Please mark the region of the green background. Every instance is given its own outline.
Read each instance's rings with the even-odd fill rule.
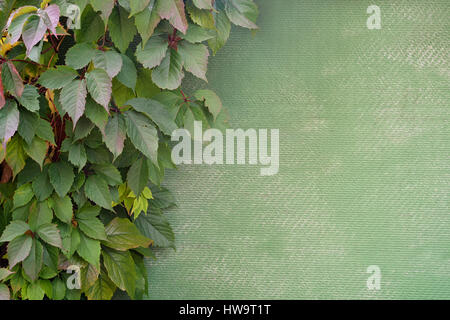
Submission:
[[[259,166],[241,165],[206,166],[184,166],[168,175],[165,185],[174,191],[179,206],[167,213],[176,233],[177,251],[163,250],[157,252],[158,262],[148,261],[151,299],[234,299],[437,298],[450,298],[450,160],[449,103],[450,99],[450,5],[447,0],[334,1],[316,0],[257,0],[260,7],[259,30],[254,37],[248,30],[235,29],[226,47],[210,60],[208,75],[209,84],[194,82],[188,90],[198,86],[211,88],[219,94],[229,111],[233,128],[280,128],[280,172],[273,177],[259,176]],[[378,265],[382,271],[381,291],[369,291],[366,286],[368,265]],[[367,7],[373,3],[381,8],[382,30],[367,30]]]

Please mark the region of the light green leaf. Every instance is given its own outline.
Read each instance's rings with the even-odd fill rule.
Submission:
[[[130,1],[130,7],[131,9],[130,16],[132,16],[142,11],[146,8],[147,8],[150,2],[150,0],[132,0],[134,1]]]
[[[122,252],[106,248],[102,252],[103,261],[109,277],[121,290],[126,290],[129,295],[133,298],[135,293],[136,278],[136,273],[134,261],[129,251]]]
[[[153,34],[156,27],[159,23],[161,19],[156,9],[156,0],[150,0],[148,7],[139,13],[135,15],[135,24],[140,35],[142,39],[142,45],[145,46],[148,40]]]
[[[51,206],[57,218],[64,222],[68,224],[71,223],[73,215],[73,207],[71,199],[69,196],[60,197],[56,194],[52,196]]]
[[[180,37],[192,43],[200,43],[207,40],[214,38],[214,32],[211,30],[205,29],[197,25],[191,24],[190,24],[188,29],[185,35],[181,34]]]
[[[48,147],[47,143],[39,137],[35,136],[32,141],[30,145],[25,144],[24,146],[24,150],[28,155],[31,158],[39,164],[42,169],[42,166],[47,153]]]
[[[61,237],[56,225],[52,224],[48,223],[50,224],[44,224],[40,226],[37,230],[37,233],[42,240],[47,243],[53,246],[60,248],[62,248],[62,244]]]
[[[23,92],[21,96],[17,98],[20,104],[30,111],[34,112],[39,110],[39,94],[36,87],[26,84],[24,88]]]
[[[85,166],[87,161],[87,157],[85,148],[83,144],[79,142],[74,142],[76,143],[71,144],[68,151],[69,152],[68,159],[73,165],[79,168],[80,171],[84,166]]]
[[[42,74],[39,79],[38,83],[47,88],[52,89],[60,89],[72,82],[79,74],[73,69],[69,67],[65,66],[59,66],[55,69],[49,69]]]
[[[191,5],[187,5],[187,12],[188,12],[191,19],[194,23],[204,28],[210,29],[214,29],[215,27],[214,22],[214,18],[212,13],[211,10],[203,10]]]
[[[166,55],[168,48],[168,43],[167,39],[165,39],[159,36],[151,37],[150,39],[142,50],[142,47],[138,47],[136,51],[136,57],[139,62],[143,64],[144,67],[150,69],[160,65],[163,59]]]
[[[93,60],[94,65],[96,69],[101,69],[105,70],[111,79],[117,75],[122,68],[123,61],[121,55],[114,50],[104,51],[98,50]]]
[[[141,247],[148,247],[153,241],[142,235],[135,225],[129,220],[124,218],[114,218],[106,227],[107,240],[101,242],[105,245],[109,247],[117,250],[124,251],[134,248]]]
[[[33,204],[30,209],[30,214],[28,220],[28,222],[32,231],[35,232],[40,226],[51,223],[51,222],[53,218],[53,213],[50,208],[47,200],[39,203],[35,202]]]
[[[137,71],[133,61],[127,56],[123,54],[121,55],[122,61],[122,67],[119,74],[117,75],[117,79],[124,85],[129,88],[133,90],[135,90],[137,78]]]
[[[136,196],[139,197],[143,189],[147,186],[149,179],[149,168],[147,164],[147,159],[141,157],[140,159],[134,162],[128,171],[127,178],[127,182],[129,186]]]
[[[65,59],[66,65],[67,65],[75,69],[80,69],[84,67],[90,63],[96,55],[96,51],[91,44],[85,43],[77,43],[67,51]]]
[[[227,16],[224,11],[219,11],[215,16],[216,36],[208,41],[208,43],[213,52],[214,55],[224,46],[228,39],[230,34],[231,28],[231,24]]]
[[[41,243],[37,239],[33,239],[32,244],[29,255],[24,260],[22,264],[23,269],[25,273],[32,281],[36,281],[42,268],[43,262],[43,248]],[[30,294],[28,291],[28,295],[30,298]]]
[[[4,284],[0,284],[0,301],[9,300],[10,300],[10,292],[8,286],[7,286]]]
[[[106,209],[112,210],[112,200],[110,191],[108,185],[105,180],[101,177],[97,175],[90,175],[86,181],[85,186],[85,193],[87,197],[98,205]]]
[[[86,294],[89,300],[110,300],[112,297],[116,289],[116,285],[109,278],[106,271],[102,270],[98,278],[92,286],[87,290]]]
[[[101,16],[103,20],[104,20],[106,24],[110,15],[114,7],[115,1],[115,0],[89,0],[90,4],[91,4],[95,11],[101,11]]]
[[[211,10],[213,9],[212,4],[212,0],[193,0],[194,5],[198,8],[201,9]]]
[[[78,218],[77,220],[79,228],[83,232],[88,236],[91,238],[99,240],[105,240],[107,239],[105,231],[105,227],[101,221],[97,218],[84,219],[80,219]]]
[[[152,79],[155,84],[163,89],[176,90],[181,84],[182,79],[184,78],[184,74],[182,70],[183,65],[183,61],[179,53],[173,49],[169,49],[169,50],[159,66],[154,69],[152,73]]]
[[[25,167],[26,161],[26,155],[23,149],[23,140],[19,136],[15,135],[8,143],[6,149],[6,155],[5,159],[8,164],[13,170],[13,178]]]
[[[39,118],[36,128],[36,135],[42,139],[49,142],[50,144],[55,145],[54,137],[52,128],[49,122],[41,118]]]
[[[85,260],[96,267],[98,269],[100,269],[100,255],[101,249],[100,242],[97,240],[92,239],[82,233],[80,233],[80,241],[79,245],[77,249],[78,254]]]
[[[31,236],[25,234],[15,238],[8,244],[7,250],[10,269],[11,269],[18,263],[24,260],[30,253],[31,248],[33,242]]]
[[[0,268],[0,281],[2,281],[12,274],[14,274],[14,272],[12,272],[9,270],[5,268]]]
[[[246,28],[251,29],[259,29],[255,23],[256,19],[258,15],[258,8],[255,3],[251,0],[230,0],[225,2],[225,11],[228,17],[233,24]]]
[[[112,88],[112,84],[111,79],[107,73],[107,72],[101,69],[94,69],[86,75],[87,85],[88,90],[93,99],[98,103],[104,107],[107,112],[109,109],[109,104],[111,97]]]
[[[63,110],[72,118],[73,124],[73,128],[75,128],[76,124],[81,116],[83,115],[85,108],[87,92],[86,87],[86,80],[82,79],[83,80],[74,80],[63,88],[60,95],[59,100]]]
[[[218,116],[222,109],[222,103],[220,99],[215,92],[206,89],[204,90],[197,90],[194,94],[194,95],[197,100],[204,101],[205,105],[214,117],[215,121],[217,117]]]
[[[33,198],[34,194],[30,183],[28,183],[21,186],[15,191],[13,199],[14,208],[18,208],[23,206],[27,204]]]
[[[96,174],[104,178],[107,183],[112,186],[116,186],[122,183],[122,180],[121,175],[119,171],[114,165],[108,163],[106,164],[96,164],[92,165],[92,169],[96,172]]]
[[[30,229],[28,224],[20,220],[15,220],[10,223],[5,229],[0,239],[0,242],[7,242],[11,241],[16,238],[25,234],[25,232],[29,231]]]
[[[85,109],[85,113],[86,117],[90,120],[99,128],[102,133],[104,133],[105,127],[108,121],[108,116],[109,118],[108,112],[101,106],[95,102],[92,98],[88,97],[86,103]]]
[[[126,130],[125,121],[122,115],[116,114],[112,117],[110,117],[108,122],[105,128],[105,134],[103,137],[106,145],[113,155],[115,160],[122,152],[124,147],[124,143],[126,136]]]
[[[158,140],[157,131],[150,121],[146,116],[135,111],[129,110],[123,115],[125,115],[127,130],[127,134],[130,138],[131,141],[137,149],[143,153],[146,157],[150,159],[157,165],[157,158]]]
[[[143,113],[155,122],[161,130],[163,132],[168,135],[172,135],[173,131],[177,129],[177,126],[173,120],[171,115],[165,106],[160,103],[159,101],[151,99],[140,98],[136,98],[128,101],[126,104],[132,106],[135,110]]]
[[[206,74],[209,54],[209,50],[205,45],[201,44],[194,44],[184,41],[178,44],[178,52],[182,59],[185,69],[193,74],[199,78],[207,81]]]

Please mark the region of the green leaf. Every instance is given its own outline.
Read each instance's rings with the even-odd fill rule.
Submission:
[[[91,44],[85,43],[77,43],[67,51],[65,59],[66,65],[67,65],[75,69],[80,69],[84,67],[90,63],[96,55],[96,51]]]
[[[99,128],[102,133],[104,133],[105,127],[108,121],[108,116],[109,118],[108,112],[101,106],[95,102],[92,98],[88,97],[86,103],[85,109],[85,113],[86,117],[90,120]]]
[[[136,86],[136,96],[151,98],[161,92],[161,89],[153,82],[152,77],[152,70],[147,69],[145,68],[141,68],[138,72],[138,76]],[[125,105],[125,102],[135,97],[135,96],[130,96],[123,102]]]
[[[108,122],[105,128],[105,134],[103,138],[106,145],[113,155],[115,160],[122,152],[124,147],[124,143],[126,136],[126,128],[125,121],[122,115],[116,114],[112,117],[110,117]]]
[[[222,109],[222,103],[220,99],[215,92],[214,92],[210,90],[197,90],[194,94],[195,98],[200,101],[204,101],[205,105],[211,113],[213,116],[215,121]]]
[[[77,142],[82,139],[86,138],[91,132],[94,127],[94,125],[87,117],[83,116],[79,119],[79,120],[75,129],[73,133],[73,142]]]
[[[79,142],[78,142],[71,144],[68,151],[69,152],[68,159],[73,165],[79,168],[80,171],[84,166],[85,166],[87,161],[87,157],[85,148],[83,144]]]
[[[98,269],[96,269],[93,265],[89,264],[88,266],[81,269],[81,290],[85,292],[94,285],[98,278],[100,273]]]
[[[13,199],[14,207],[14,208],[18,208],[23,206],[27,204],[33,197],[34,195],[33,191],[31,187],[31,184],[28,183],[21,186],[15,191]]]
[[[61,161],[54,163],[50,164],[48,173],[49,175],[50,181],[54,188],[56,192],[60,197],[64,197],[68,192],[73,183],[74,179],[74,175],[72,166],[66,162]]]
[[[56,278],[52,281],[51,288],[52,286],[52,298],[50,299],[57,300],[63,300],[66,294],[66,284],[62,279]]]
[[[11,139],[7,145],[6,150],[6,158],[5,156],[6,161],[11,168],[13,172],[13,178],[25,167],[26,161],[26,155],[23,149],[23,141],[20,137],[16,135]]]
[[[60,89],[72,82],[79,74],[73,69],[69,67],[65,66],[59,66],[55,69],[49,69],[43,73],[41,75],[39,79],[38,83],[47,88],[52,89]],[[70,58],[74,60],[74,57]]]
[[[95,11],[101,11],[101,16],[103,20],[107,23],[109,16],[110,16],[115,3],[115,0],[90,0],[90,4],[91,4]]]
[[[43,140],[38,137],[35,136],[32,141],[30,145],[24,145],[24,150],[27,155],[31,158],[38,163],[41,168],[42,168],[43,163],[47,153],[48,147],[47,143]]]
[[[142,235],[135,225],[129,220],[124,218],[114,218],[106,227],[107,240],[101,242],[105,245],[109,247],[117,250],[124,251],[134,248],[141,247],[148,247],[153,241]]]
[[[40,226],[37,230],[37,233],[42,240],[47,243],[55,247],[62,248],[62,243],[60,234],[58,229],[56,225],[52,224],[48,223],[50,224],[44,224]]]
[[[130,7],[131,9],[130,16],[132,16],[142,11],[146,8],[147,8],[150,2],[150,0],[133,0],[135,1],[130,1]]]
[[[20,117],[18,129],[18,133],[20,134],[27,144],[31,144],[32,141],[35,134],[36,129],[38,122],[39,117],[37,113],[30,112],[27,110],[22,109],[18,112],[20,112]]]
[[[137,71],[133,61],[127,56],[123,54],[121,55],[122,61],[122,67],[119,74],[117,75],[117,79],[124,85],[129,88],[133,90],[135,90],[137,79]]]
[[[191,19],[194,23],[204,28],[210,29],[214,29],[215,27],[214,22],[214,18],[212,13],[211,10],[203,10],[191,5],[187,5],[187,12],[188,12]]]
[[[119,171],[114,165],[108,163],[106,164],[96,164],[92,165],[92,169],[96,172],[96,174],[104,178],[107,183],[112,186],[116,186],[122,183],[122,180],[121,175]]]
[[[106,271],[102,270],[98,278],[92,286],[87,290],[86,294],[89,300],[110,300],[112,297],[116,289],[116,285],[109,278]]]
[[[41,118],[39,118],[36,128],[36,135],[42,139],[49,142],[50,144],[55,145],[54,137],[52,128],[49,122]]]
[[[82,233],[80,233],[80,241],[79,245],[77,249],[77,253],[85,260],[96,267],[98,269],[100,269],[100,255],[101,249],[100,242],[97,240],[92,239]]]
[[[8,61],[3,63],[1,73],[2,83],[5,90],[9,92],[17,98],[22,96],[24,89],[24,85],[22,79],[13,63]]]
[[[135,291],[136,279],[137,279],[134,261],[129,251],[122,252],[106,248],[102,252],[103,261],[109,277],[121,290],[126,290],[130,297],[134,298]]]
[[[166,55],[169,45],[168,40],[156,35],[149,40],[144,48],[138,47],[136,51],[136,57],[139,62],[143,64],[144,67],[150,69],[160,65]]]
[[[127,178],[127,182],[129,186],[136,196],[139,197],[143,189],[147,186],[149,179],[149,168],[146,159],[141,157],[140,159],[134,162],[128,171]]]
[[[7,242],[11,241],[16,238],[25,234],[25,232],[29,231],[30,229],[28,224],[20,220],[15,220],[10,223],[5,229],[0,239],[0,242]]]
[[[157,132],[155,128],[150,122],[150,121],[146,116],[135,111],[129,110],[124,114],[126,119],[127,133],[135,147],[140,151],[148,158],[152,160],[157,165],[157,159],[158,139]]]
[[[184,4],[183,0],[166,0],[162,1],[158,1],[157,10],[161,18],[169,20],[171,25],[185,34],[187,30],[188,26],[187,20],[185,15],[185,11]]]
[[[225,2],[225,11],[228,17],[233,24],[246,28],[251,29],[259,29],[255,23],[256,19],[258,15],[258,9],[255,3],[251,0],[231,0]]]
[[[127,12],[120,6],[116,6],[113,11],[110,17],[108,25],[111,38],[114,43],[119,50],[123,53],[127,50],[129,45],[137,32],[134,22],[133,18],[129,19]]]
[[[231,24],[227,16],[224,11],[219,11],[215,16],[216,37],[208,41],[208,43],[213,52],[214,55],[224,46],[228,39],[230,34],[231,28]]]
[[[0,301],[5,300],[10,300],[10,292],[8,286],[7,286],[4,284],[0,284]]]
[[[213,9],[212,4],[212,0],[193,0],[194,5],[198,8],[201,9],[211,10]]]
[[[85,108],[87,92],[86,87],[86,80],[74,80],[63,88],[60,95],[59,100],[61,104],[63,110],[72,118],[73,124],[73,128],[75,128],[76,124],[81,116],[83,115]]]
[[[173,120],[171,115],[165,106],[160,103],[159,101],[151,99],[140,98],[136,98],[128,101],[126,104],[132,106],[135,110],[143,113],[155,122],[161,130],[163,132],[168,135],[172,135],[173,131],[177,129],[177,126]]]
[[[83,11],[81,18],[81,30],[76,30],[75,35],[77,42],[81,43],[82,42],[97,42],[100,37],[104,36],[105,30],[105,24],[100,14],[94,11],[94,10],[89,4]],[[96,0],[99,1],[106,1],[104,0]],[[86,1],[84,0],[78,0],[81,1]]]
[[[111,79],[117,75],[121,71],[123,62],[121,55],[114,50],[104,51],[98,50],[93,60],[94,65],[96,69],[102,69],[107,72],[107,73]]]
[[[108,185],[105,180],[101,177],[97,175],[93,175],[88,177],[85,184],[85,193],[87,197],[98,205],[106,209],[111,210],[112,208],[112,200],[110,192]]]
[[[38,97],[39,99],[39,94],[36,87],[27,84],[24,88],[23,92],[21,96],[17,98],[20,104],[30,111],[33,112],[37,111],[40,109],[39,102]]]
[[[112,87],[112,83],[110,78],[106,71],[99,69],[94,69],[86,75],[87,85],[88,90],[93,99],[98,103],[104,107],[107,112],[109,109],[109,104],[111,97]]]
[[[142,45],[145,46],[148,40],[153,34],[155,29],[159,23],[161,19],[156,9],[156,0],[150,0],[148,7],[141,12],[135,15],[135,24],[140,35],[142,39]]]
[[[28,220],[28,222],[32,231],[35,232],[40,226],[51,223],[51,222],[53,218],[53,213],[51,210],[47,201],[42,202],[38,203],[32,205],[30,209],[30,214]]]
[[[14,272],[12,272],[9,270],[5,268],[0,268],[0,281],[2,281],[12,274],[14,274]]]
[[[207,81],[206,74],[209,54],[209,50],[205,45],[201,44],[194,44],[184,41],[178,44],[178,52],[182,59],[183,63],[185,69],[193,74],[197,77],[206,81]]]
[[[88,236],[91,238],[99,240],[105,240],[107,239],[105,231],[105,227],[101,221],[97,218],[84,219],[80,219],[78,218],[77,220],[79,228],[83,232]]]
[[[154,246],[159,247],[170,247],[175,249],[175,237],[172,229],[167,219],[164,215],[157,213],[148,212],[147,214],[142,214],[135,220],[135,224],[142,234],[154,241]]]
[[[7,100],[6,104],[0,111],[0,139],[5,147],[7,142],[14,134],[17,131],[19,123],[19,117],[20,117],[16,102],[12,100]]]
[[[42,268],[43,260],[43,248],[41,243],[37,239],[33,239],[32,244],[29,255],[24,260],[22,264],[23,269],[25,273],[32,281],[36,281]]]
[[[153,70],[152,75],[152,79],[155,84],[163,89],[176,90],[181,84],[182,79],[184,78],[184,74],[182,70],[183,65],[183,61],[179,53],[173,49],[170,49],[162,61],[160,65]]]
[[[190,24],[188,29],[185,35],[181,34],[180,37],[192,43],[200,43],[207,40],[214,38],[214,32],[210,30],[205,29],[197,25],[191,24]]]
[[[52,196],[51,206],[57,218],[64,222],[68,224],[71,223],[73,215],[73,207],[71,199],[69,196],[60,197],[56,194]]]
[[[46,166],[38,175],[33,181],[32,184],[33,191],[39,201],[43,201],[47,199],[52,193],[53,191],[53,187],[50,182],[48,174],[48,167]]]
[[[18,263],[24,260],[30,253],[31,248],[33,242],[31,236],[27,235],[23,235],[13,239],[8,245],[7,250],[10,269],[11,269]]]

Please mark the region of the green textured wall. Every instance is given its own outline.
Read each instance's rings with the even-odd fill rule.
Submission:
[[[148,261],[150,286],[149,299],[306,298],[450,298],[450,152],[450,18],[450,3],[446,0],[370,0],[260,0],[260,31],[254,36],[244,29],[235,29],[228,44],[216,57],[211,58],[208,74],[210,87],[218,92],[229,111],[234,128],[280,128],[280,171],[276,176],[260,177],[258,166],[184,166],[168,175],[166,184],[176,195],[179,207],[167,213],[177,235],[177,251],[166,250],[158,252],[159,261]],[[377,264],[382,271],[381,290],[373,292],[366,288],[366,267]],[[382,30],[367,30],[367,7],[372,4],[381,6]]]

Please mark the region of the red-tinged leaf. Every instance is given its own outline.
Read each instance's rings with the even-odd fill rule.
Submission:
[[[13,95],[17,97],[21,97],[23,93],[24,89],[24,85],[21,77],[16,68],[12,62],[8,61],[8,62],[4,63],[2,67],[2,84],[6,90],[13,94]]]
[[[4,106],[6,102],[5,99],[3,85],[1,78],[1,67],[0,70],[0,108],[1,110]]]
[[[60,14],[60,10],[58,6],[59,5],[53,4],[49,6],[43,11],[42,17],[47,27],[55,36],[57,35],[56,30],[57,25],[58,25]]]
[[[27,56],[31,51],[31,50],[35,45],[41,41],[45,34],[47,27],[43,19],[37,15],[33,15],[28,21],[25,25],[23,29],[22,38],[27,49]]]
[[[177,29],[186,35],[186,33],[188,27],[188,23],[185,15],[185,11],[184,2],[181,0],[165,0],[158,2],[157,10],[159,14],[162,19],[166,19]]]
[[[19,122],[19,113],[16,102],[13,100],[8,100],[4,107],[0,111],[0,138],[3,144],[3,148],[5,148],[7,142],[14,134],[17,131]]]

